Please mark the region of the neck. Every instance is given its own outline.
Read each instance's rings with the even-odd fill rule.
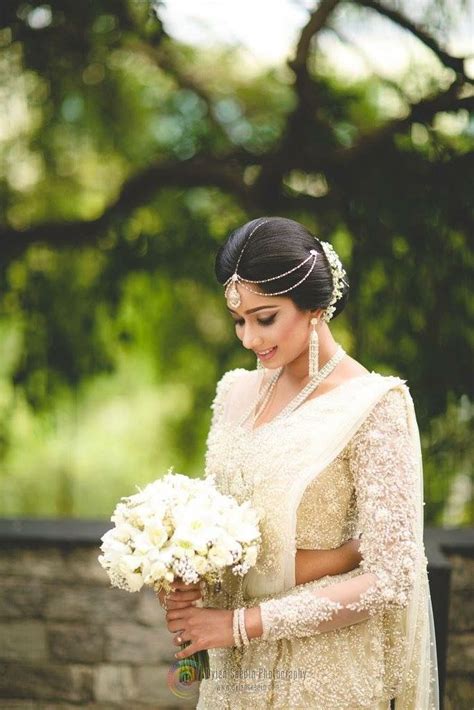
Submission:
[[[308,370],[309,345],[302,353],[290,363],[285,365],[282,374],[285,379],[292,384],[299,386],[303,386],[310,381]],[[327,324],[323,322],[318,329],[319,347],[319,370],[331,359],[337,350],[338,344],[333,337]]]

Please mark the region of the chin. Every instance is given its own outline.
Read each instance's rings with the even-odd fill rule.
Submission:
[[[262,364],[265,369],[267,369],[271,370],[280,368],[282,365],[281,360],[282,359],[277,356],[277,357],[274,356],[270,361],[263,363]]]

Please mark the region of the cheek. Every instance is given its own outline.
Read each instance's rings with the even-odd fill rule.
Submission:
[[[305,332],[302,324],[299,318],[290,317],[288,318],[282,319],[275,333],[280,344],[289,346],[299,348],[305,339]]]

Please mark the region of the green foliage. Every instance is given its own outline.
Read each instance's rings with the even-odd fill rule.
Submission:
[[[350,305],[334,325],[334,334],[366,367],[406,378],[415,401],[425,456],[426,517],[429,522],[472,523],[472,504],[456,502],[468,473],[471,386],[472,302],[468,294],[474,263],[468,240],[474,221],[470,191],[474,180],[472,126],[466,109],[412,107],[432,92],[435,98],[453,81],[453,71],[435,65],[411,69],[398,83],[375,76],[349,81],[338,76],[322,50],[310,54],[307,76],[296,77],[288,66],[246,74],[237,49],[194,49],[170,38],[148,2],[92,0],[84,3],[54,0],[46,5],[6,3],[0,37],[0,80],[5,117],[0,118],[0,181],[2,257],[0,268],[0,514],[107,516],[118,497],[172,466],[200,476],[215,380],[229,367],[255,367],[251,356],[238,347],[212,270],[216,250],[230,230],[251,216],[274,213],[294,217],[334,244],[347,266],[351,283]],[[445,9],[432,2],[425,17],[436,25]]]
[[[458,402],[451,396],[446,413],[432,419],[428,429],[422,437],[422,441],[425,481],[426,515],[428,519],[439,525],[455,526],[470,525],[474,517],[473,505],[474,501],[473,493],[472,462],[474,458],[473,435],[474,404],[464,395]]]

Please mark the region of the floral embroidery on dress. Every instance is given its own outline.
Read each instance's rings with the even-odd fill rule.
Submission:
[[[407,425],[406,386],[398,380],[383,394],[344,447],[306,487],[297,511],[295,546],[310,549],[334,548],[360,533],[363,560],[359,568],[343,574],[325,577],[287,590],[255,597],[247,593],[243,599],[245,607],[260,606],[264,633],[237,655],[230,648],[210,650],[211,679],[201,681],[198,710],[251,710],[317,708],[321,710],[385,710],[407,679],[404,665],[406,654],[406,636],[404,616],[414,581],[413,574],[420,551],[413,534],[415,510],[410,493],[416,483],[416,461]],[[279,572],[282,546],[289,543],[278,534],[281,521],[286,514],[287,482],[311,464],[311,441],[318,436],[322,417],[336,416],[345,403],[343,390],[318,402],[317,397],[277,426],[260,427],[250,434],[233,424],[229,412],[234,403],[232,392],[240,377],[250,377],[252,373],[240,368],[226,372],[219,382],[212,407],[213,417],[206,445],[205,472],[214,474],[220,490],[243,500],[250,496],[262,514],[262,549],[255,569],[268,579]],[[209,591],[204,605],[232,609],[242,603],[242,589],[229,577],[219,594]],[[257,671],[262,683],[252,690],[242,680],[246,672],[251,679]]]
[[[389,605],[406,607],[414,581],[413,577],[417,556],[417,545],[414,539],[415,510],[410,493],[415,485],[415,463],[411,454],[408,428],[403,395],[398,390],[389,390],[377,405],[353,438],[350,448],[349,465],[353,475],[359,517],[358,528],[362,533],[360,549],[363,558],[360,567],[364,574],[339,586],[338,591],[342,599],[350,599],[343,603],[322,596],[322,590],[312,593],[305,589],[301,591],[299,602],[294,594],[290,602],[285,597],[260,604],[266,639],[289,638],[293,635],[311,635],[319,631],[323,621],[325,630],[358,622],[384,610]],[[355,614],[339,614],[343,608]],[[333,608],[333,616],[326,615]]]

